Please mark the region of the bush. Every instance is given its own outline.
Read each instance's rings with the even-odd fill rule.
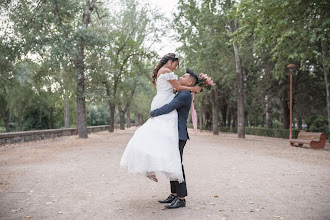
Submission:
[[[219,127],[220,132],[224,132],[237,133],[237,128],[235,127]]]
[[[273,128],[280,128],[278,129],[283,128],[283,123],[277,120],[273,120],[272,124],[273,122]]]
[[[271,128],[251,127],[245,127],[245,134],[260,136],[273,137],[278,138],[289,139],[290,131],[289,129],[280,129],[276,128],[270,129]],[[237,128],[235,127],[219,127],[219,131],[222,132],[237,133]],[[315,130],[310,130],[308,131],[315,132],[323,132],[327,134],[327,138],[330,135],[327,126],[324,126],[320,128],[315,128]],[[298,137],[298,133],[300,132],[300,129],[292,129],[292,138],[295,139]],[[188,128],[193,128],[193,127],[192,123],[187,124],[187,125]],[[203,130],[207,130],[207,128],[203,126]],[[198,128],[199,130],[199,125]]]
[[[191,123],[187,123],[187,128],[189,128],[193,129],[193,124]],[[202,130],[203,129],[204,130],[208,130],[206,126],[203,126]],[[199,123],[197,126],[197,129],[200,129]]]
[[[273,137],[289,139],[289,135],[290,133],[289,129],[273,129],[254,127],[246,127],[245,129],[245,133],[247,134],[261,136]],[[232,128],[225,127],[221,127],[219,128],[221,132],[226,132],[237,133],[237,129],[236,127]],[[292,131],[293,135],[292,133],[293,138],[297,138],[298,134],[300,130],[298,129],[293,129]]]

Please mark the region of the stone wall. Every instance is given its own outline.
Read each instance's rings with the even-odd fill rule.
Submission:
[[[68,128],[66,129],[59,129],[37,130],[33,131],[17,132],[10,132],[0,133],[0,145],[2,144],[19,142],[23,142],[36,140],[40,140],[49,138],[53,138],[62,136],[66,136],[75,135],[76,128]],[[109,129],[109,125],[105,125],[103,126],[91,126],[87,127],[87,129],[88,133],[102,131],[107,130]]]

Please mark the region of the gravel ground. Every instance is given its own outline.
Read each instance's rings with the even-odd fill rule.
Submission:
[[[134,133],[135,127],[122,131],[116,131],[115,133],[101,132],[90,134],[88,139],[78,139],[74,136],[24,143],[0,146],[0,219],[79,219],[94,220],[103,219],[120,220],[124,219],[161,220],[238,219],[267,219],[320,220],[330,219],[330,147],[328,143],[324,150],[315,150],[305,147],[291,147],[285,139],[262,137],[247,135],[245,139],[238,139],[236,134],[221,133],[218,137],[208,132],[199,133],[195,135],[191,132],[191,140],[187,142],[184,153],[184,162],[188,188],[187,207],[173,210],[163,209],[163,205],[158,203],[157,199],[163,199],[169,195],[169,182],[163,177],[156,183],[139,174],[128,174],[126,170],[119,168],[120,159],[127,143]]]

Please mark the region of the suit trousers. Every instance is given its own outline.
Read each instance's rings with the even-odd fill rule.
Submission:
[[[181,159],[182,170],[183,174],[184,181],[181,183],[180,183],[177,181],[170,181],[171,191],[171,193],[177,193],[178,198],[179,197],[183,197],[187,196],[187,190],[185,178],[184,168],[182,163],[182,159],[184,147],[187,141],[188,140],[179,140],[179,147]]]

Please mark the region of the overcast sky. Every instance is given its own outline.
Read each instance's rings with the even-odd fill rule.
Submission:
[[[178,2],[178,0],[141,0],[141,2],[148,3],[154,6],[159,8],[160,12],[170,19],[172,21],[173,21],[173,17],[172,15],[173,11],[176,7]],[[173,42],[173,39],[167,38],[166,37],[161,40],[163,40],[161,44],[159,44],[155,45],[155,49],[161,57],[167,53],[172,52],[176,52],[176,48],[180,46],[180,43],[176,42]]]

